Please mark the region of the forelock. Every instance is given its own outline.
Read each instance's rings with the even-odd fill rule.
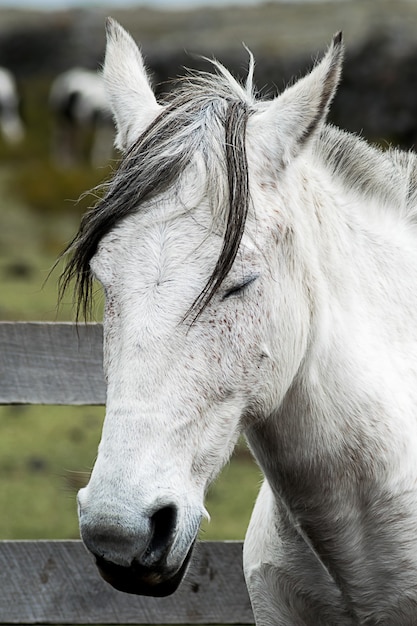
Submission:
[[[124,218],[141,210],[145,202],[164,192],[177,183],[198,151],[202,156],[207,170],[207,180],[224,181],[227,199],[223,221],[225,225],[222,250],[216,266],[205,287],[194,303],[189,312],[197,316],[211,299],[230,270],[236,256],[244,229],[249,203],[248,171],[245,148],[246,125],[253,96],[236,82],[221,65],[216,64],[219,74],[191,73],[181,80],[177,89],[167,96],[165,108],[125,154],[111,180],[103,186],[103,196],[96,206],[84,215],[78,232],[66,251],[70,257],[60,281],[60,294],[65,291],[71,281],[75,281],[77,316],[81,313],[87,316],[91,307],[93,278],[90,269],[90,261],[96,252],[100,240]]]

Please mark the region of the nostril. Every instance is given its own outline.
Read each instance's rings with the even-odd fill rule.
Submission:
[[[163,566],[172,547],[176,534],[179,513],[177,507],[171,503],[163,507],[160,502],[159,507],[152,508],[147,515],[139,515],[127,520],[116,517],[106,519],[103,514],[99,524],[88,516],[89,510],[80,520],[81,536],[86,547],[93,555],[107,563],[123,567],[129,567],[134,563],[139,566],[148,567]]]
[[[155,562],[160,561],[167,552],[172,544],[177,521],[177,507],[173,506],[166,506],[156,511],[151,517],[152,536],[144,556],[144,560]]]
[[[152,534],[152,538],[148,548],[153,552],[158,552],[166,549],[169,544],[171,543],[177,520],[177,511],[175,506],[166,506],[155,512],[151,518]]]

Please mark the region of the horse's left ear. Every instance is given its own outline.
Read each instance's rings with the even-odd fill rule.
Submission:
[[[343,56],[342,32],[338,32],[334,37],[333,41],[323,59],[313,69],[310,73],[288,88],[257,115],[253,116],[253,126],[258,137],[265,137],[268,147],[272,151],[271,158],[277,158],[285,165],[297,154],[308,139],[326,118],[329,107],[340,79]]]
[[[162,111],[162,106],[158,104],[151,87],[140,51],[131,36],[112,18],[108,18],[106,22],[107,45],[103,69],[103,76],[117,128],[117,134],[115,144],[119,149],[124,150],[128,148],[156,117]]]

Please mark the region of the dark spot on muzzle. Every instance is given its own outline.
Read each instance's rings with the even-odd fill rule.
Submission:
[[[190,560],[194,545],[193,543],[180,569],[172,574],[167,568],[162,565],[151,567],[144,566],[135,560],[130,567],[121,566],[107,561],[101,557],[96,557],[96,564],[102,578],[116,589],[123,592],[138,595],[158,597],[164,597],[170,595],[176,591],[184,576]]]

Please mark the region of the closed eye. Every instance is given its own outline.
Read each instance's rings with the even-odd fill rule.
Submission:
[[[259,275],[254,275],[247,277],[240,283],[232,287],[225,292],[222,298],[224,300],[230,297],[241,294],[243,291],[259,277]]]

